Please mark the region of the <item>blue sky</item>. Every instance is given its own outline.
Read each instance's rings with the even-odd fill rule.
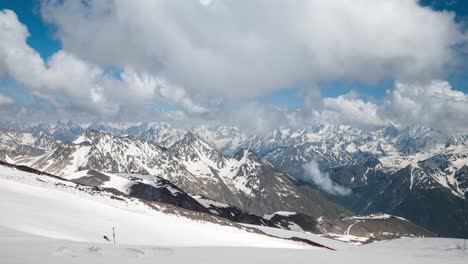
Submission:
[[[40,53],[42,57],[47,58],[55,52],[61,49],[61,43],[53,37],[53,31],[50,26],[45,23],[42,19],[39,12],[40,1],[36,0],[2,0],[0,3],[0,9],[11,9],[16,13],[20,21],[27,26],[31,36],[27,40],[28,44]]]
[[[63,47],[60,37],[55,36],[56,32],[52,25],[45,23],[40,14],[40,0],[1,0],[0,5],[0,10],[7,9],[13,10],[22,24],[26,25],[30,33],[27,44],[39,53],[46,62],[54,53],[63,49],[68,52],[67,47]],[[364,100],[378,103],[382,101],[389,90],[393,89],[395,80],[391,78],[370,82],[366,82],[337,78],[338,79],[322,80],[313,84],[320,88],[320,97],[336,97],[354,91]],[[280,106],[293,109],[303,107],[303,88],[311,84],[298,84],[294,82],[283,87],[278,87],[262,93],[250,100],[262,104]],[[32,107],[43,99],[37,98],[28,92],[28,87],[5,75],[0,81],[0,92],[15,99],[18,104]],[[454,12],[459,25],[468,29],[468,2],[461,0],[421,0],[420,5],[439,11],[447,11]],[[468,66],[463,64],[445,74],[444,79],[449,81],[453,89],[468,93]],[[175,111],[180,108],[174,101],[159,100],[154,100],[152,105],[163,110]],[[114,67],[102,66],[105,71],[111,72],[116,79],[120,79],[120,74],[124,71],[121,64]]]

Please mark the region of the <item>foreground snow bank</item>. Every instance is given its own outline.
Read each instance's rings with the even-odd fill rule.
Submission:
[[[311,263],[329,263],[364,264],[368,263],[391,264],[397,263],[432,264],[446,263],[450,264],[467,263],[468,252],[461,251],[462,241],[453,239],[401,239],[390,241],[380,242],[358,247],[354,246],[336,251],[322,250],[279,249],[244,247],[181,247],[118,245],[84,242],[77,242],[40,237],[0,227],[0,262],[11,264],[28,264],[45,263],[54,264],[68,263],[75,264],[110,263],[114,264],[133,263],[200,263],[206,264],[223,263],[227,264],[250,263],[258,264]]]

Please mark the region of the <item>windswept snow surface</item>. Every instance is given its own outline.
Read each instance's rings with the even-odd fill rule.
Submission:
[[[178,264],[195,263],[212,264],[216,263],[233,264],[244,263],[261,264],[308,263],[335,263],[358,264],[374,263],[385,264],[404,263],[419,264],[446,263],[451,264],[466,263],[468,259],[468,252],[463,252],[463,241],[454,239],[400,239],[391,241],[379,242],[359,247],[353,246],[335,251],[325,250],[305,250],[295,249],[239,247],[179,247],[157,246],[143,246],[119,244],[115,246],[109,243],[101,243],[79,242],[41,237],[0,227],[0,262],[10,264],[34,264],[38,263],[59,264],[65,263],[76,264],[110,263],[114,264],[133,263],[173,263]]]

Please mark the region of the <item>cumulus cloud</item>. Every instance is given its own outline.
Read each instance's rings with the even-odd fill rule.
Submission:
[[[319,188],[328,193],[334,195],[338,195],[343,196],[351,194],[351,189],[341,186],[333,182],[330,177],[328,173],[323,173],[319,168],[318,164],[314,159],[310,163],[303,165],[304,173],[303,180],[316,184]]]
[[[139,96],[146,97],[151,97],[155,95],[161,98],[163,98],[175,104],[177,104],[190,113],[194,113],[199,114],[207,112],[206,108],[193,102],[193,101],[184,88],[170,82],[159,76],[155,76],[145,73],[139,74],[129,67],[122,72],[121,77],[124,82]]]
[[[353,92],[333,98],[323,98],[323,111],[315,111],[315,119],[327,120],[356,126],[367,127],[376,127],[391,123],[397,124],[404,127],[419,126],[427,127],[439,130],[448,134],[468,131],[468,95],[461,91],[455,91],[447,81],[438,80],[434,80],[429,82],[395,82],[395,87],[391,90],[387,91],[387,95],[382,99],[382,103],[378,104],[361,99]]]
[[[334,118],[346,123],[349,123],[360,126],[378,126],[383,125],[387,123],[379,114],[377,105],[371,102],[366,102],[358,98],[356,93],[350,92],[350,93],[333,98],[324,98],[323,102],[325,109],[322,115],[328,116],[328,118]]]
[[[43,17],[57,28],[57,35],[66,50],[99,64],[123,67],[131,66],[138,71],[159,72],[167,79],[181,86],[225,95],[252,96],[273,91],[300,81],[313,81],[339,78],[366,81],[393,78],[405,80],[422,79],[441,75],[447,67],[457,63],[457,51],[454,47],[464,46],[467,37],[454,20],[454,14],[421,7],[416,0],[352,0],[284,1],[253,0],[249,2],[220,0],[215,1],[117,0],[91,0],[85,1],[63,0],[44,0],[41,9]]]
[[[174,85],[157,76],[144,73],[140,74],[128,67],[121,73],[120,79],[111,74],[106,72],[103,68],[91,62],[86,61],[67,51],[61,50],[52,55],[46,63],[39,54],[25,42],[29,34],[27,28],[19,22],[15,12],[8,10],[0,11],[0,36],[2,40],[0,44],[0,69],[18,82],[24,84],[31,89],[31,93],[46,100],[58,106],[61,102],[65,104],[71,104],[70,108],[106,116],[115,116],[125,107],[141,107],[143,103],[155,98],[160,98],[180,105],[189,112],[198,113],[205,112],[204,108],[194,103],[182,87]]]
[[[468,131],[468,99],[468,95],[460,91],[453,90],[450,84],[446,81],[439,80],[424,84],[418,83],[408,83],[396,82],[394,91],[389,91],[385,104],[382,108],[382,112],[397,123],[408,126],[416,124],[441,130],[450,133],[461,131]]]
[[[4,95],[0,93],[0,107],[1,105],[5,105],[12,104],[14,101],[15,100],[10,97],[5,95]]]
[[[17,81],[26,85],[31,88],[33,93],[37,93],[41,92],[40,96],[47,97],[47,93],[52,93],[64,95],[72,98],[72,103],[79,105],[85,108],[93,108],[98,111],[112,111],[112,109],[107,109],[102,91],[106,81],[101,69],[79,59],[73,55],[63,51],[59,51],[52,56],[47,63],[41,58],[39,54],[26,43],[26,39],[29,35],[27,28],[19,22],[15,12],[8,10],[0,11],[0,36],[2,40],[0,43],[0,64],[6,73]]]

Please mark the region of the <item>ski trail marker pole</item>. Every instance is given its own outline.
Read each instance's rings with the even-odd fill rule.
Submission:
[[[115,229],[113,226],[113,240],[115,246]]]

